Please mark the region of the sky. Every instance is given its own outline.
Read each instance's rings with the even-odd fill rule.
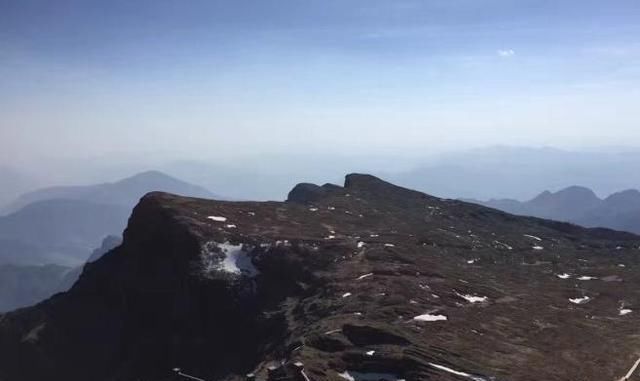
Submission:
[[[56,157],[79,158],[140,154],[185,158],[232,158],[244,154],[313,153],[412,155],[495,145],[544,146],[567,148],[603,146],[635,146],[640,140],[640,1],[634,0],[423,0],[257,0],[174,0],[55,0],[0,0],[0,161],[6,165],[18,165]]]

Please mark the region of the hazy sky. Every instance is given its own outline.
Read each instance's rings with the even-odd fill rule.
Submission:
[[[0,160],[7,163],[43,156],[97,156],[114,152],[164,152],[196,157],[279,151],[360,153],[427,152],[495,144],[569,147],[636,144],[640,139],[640,1],[592,0],[387,0],[236,0],[220,1],[150,0],[68,1],[0,0]]]

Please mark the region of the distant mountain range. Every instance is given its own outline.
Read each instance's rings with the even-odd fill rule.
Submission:
[[[493,198],[513,198],[524,200],[534,198],[541,189],[562,189],[575,184],[585,185],[599,194],[610,194],[619,190],[637,187],[640,182],[640,151],[594,152],[576,152],[547,148],[507,147],[490,147],[485,148],[441,155],[408,171],[384,174],[384,177],[404,186],[447,198],[470,198],[482,200]]]
[[[481,200],[510,197],[520,200],[532,199],[543,189],[560,189],[576,184],[587,186],[599,194],[610,194],[616,191],[640,186],[640,150],[615,148],[587,151],[571,151],[549,148],[495,146],[447,153],[432,152],[428,148],[419,152],[395,152],[391,155],[383,153],[375,155],[355,154],[342,155],[331,152],[272,154],[237,155],[226,157],[213,156],[206,158],[168,158],[145,154],[129,156],[117,154],[97,158],[56,160],[52,159],[45,163],[40,162],[26,166],[17,164],[3,171],[0,166],[0,211],[15,211],[17,206],[23,206],[24,202],[8,207],[17,195],[43,186],[37,184],[68,184],[72,183],[95,184],[122,178],[152,168],[192,184],[196,184],[237,200],[280,200],[297,182],[340,182],[343,173],[352,171],[372,173],[401,185],[446,198],[471,198]],[[2,203],[2,193],[18,184],[21,191],[11,190],[12,198]]]
[[[96,204],[123,206],[130,210],[144,194],[153,191],[162,191],[205,198],[213,198],[217,197],[205,188],[182,181],[158,171],[146,171],[113,183],[106,183],[83,186],[63,186],[49,187],[26,193],[20,196],[5,209],[5,213],[15,212],[28,205],[40,201],[58,199],[72,200],[90,202]]]
[[[204,198],[216,198],[214,194],[201,187],[190,184],[156,171],[149,171],[112,183],[84,186],[53,187],[39,190],[20,196],[9,208],[12,212],[0,218],[0,264],[36,265],[55,264],[66,266],[76,266],[84,263],[93,249],[99,246],[103,238],[108,235],[121,235],[132,208],[143,195],[152,191],[158,191]]]
[[[640,191],[632,189],[615,193],[603,199],[599,198],[590,188],[577,186],[572,186],[553,193],[547,190],[529,201],[522,202],[511,199],[495,199],[487,201],[466,200],[518,215],[524,215],[569,222],[589,227],[605,227],[618,230],[640,233]]]

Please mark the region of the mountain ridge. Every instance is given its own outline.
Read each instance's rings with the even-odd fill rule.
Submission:
[[[349,175],[344,185],[306,186],[290,193],[288,202],[243,202],[209,201],[156,192],[145,195],[133,211],[121,245],[87,266],[72,289],[35,306],[0,316],[0,377],[21,381],[39,380],[47,373],[69,380],[172,379],[174,366],[203,379],[243,380],[250,371],[263,381],[272,367],[293,381],[300,362],[310,380],[365,380],[373,374],[388,380],[450,380],[463,374],[478,380],[520,380],[613,379],[623,374],[634,360],[639,338],[627,328],[639,319],[635,313],[621,315],[621,308],[633,308],[639,303],[637,266],[640,237],[632,234],[513,215],[456,200],[445,200],[393,185],[369,176]],[[591,282],[577,279],[586,275],[595,277]]]

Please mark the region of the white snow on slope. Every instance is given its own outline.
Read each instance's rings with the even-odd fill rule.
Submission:
[[[495,244],[507,249],[508,250],[513,250],[513,247],[503,242],[495,240],[494,242]]]
[[[247,252],[243,249],[243,245],[234,245],[228,242],[220,243],[211,242],[204,247],[202,255],[206,274],[212,271],[220,271],[235,275],[244,275],[252,277],[259,274]],[[210,245],[218,247],[221,253],[225,255],[221,261],[218,253],[211,250]]]
[[[339,376],[344,379],[350,381],[355,381],[355,378],[347,371],[346,371],[342,373],[338,373],[338,377]]]
[[[583,281],[593,280],[597,279],[596,277],[588,276],[581,276],[577,278],[578,280]]]
[[[375,275],[372,273],[369,273],[362,275],[357,278],[357,280],[361,280],[369,277]]]
[[[538,241],[542,241],[543,240],[539,237],[531,235],[525,234],[524,237],[530,238]]]
[[[561,279],[568,279],[570,278],[570,274],[564,273],[562,274],[557,274],[556,276]]]
[[[348,381],[405,381],[404,379],[400,379],[397,375],[389,373],[367,373],[351,371],[346,371],[342,373],[337,373],[340,377]]]
[[[572,303],[577,304],[583,304],[587,303],[590,299],[590,297],[586,296],[579,298],[571,298],[568,300]]]
[[[456,295],[466,300],[471,303],[480,303],[484,302],[488,300],[488,297],[484,296],[477,296],[465,294],[461,294],[456,292]]]
[[[226,222],[227,220],[227,218],[226,217],[218,216],[208,216],[207,218],[214,221],[219,222]]]
[[[447,317],[443,315],[436,315],[430,314],[426,314],[420,315],[413,318],[413,320],[420,321],[430,322],[439,321],[446,321]]]
[[[436,369],[441,370],[448,373],[463,377],[470,379],[474,381],[485,381],[484,379],[480,377],[474,376],[470,374],[452,369],[438,364],[433,363],[429,363],[429,365]]]

